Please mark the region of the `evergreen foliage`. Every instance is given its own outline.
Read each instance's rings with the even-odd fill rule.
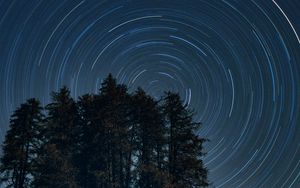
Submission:
[[[190,188],[205,187],[209,185],[207,178],[207,170],[203,164],[202,158],[204,154],[202,145],[206,140],[197,134],[200,124],[193,121],[193,115],[182,102],[179,95],[175,93],[167,92],[160,101],[155,100],[139,87],[135,93],[129,93],[125,85],[118,84],[110,73],[102,83],[99,93],[82,95],[76,102],[70,95],[70,91],[64,86],[59,92],[52,92],[52,102],[45,107],[46,111],[44,114],[37,99],[30,99],[14,112],[11,117],[10,126],[5,138],[1,160],[1,183],[7,187],[23,188],[27,187],[48,188],[56,187],[61,188],[128,188],[132,187],[149,188]]]
[[[39,134],[41,130],[41,124],[43,119],[42,108],[38,100],[34,99],[29,99],[26,103],[22,104],[14,113],[11,117],[9,130],[7,132],[3,146],[3,155],[1,158],[1,164],[0,171],[2,175],[1,178],[1,184],[7,187],[22,188],[26,187],[30,187],[32,181],[32,177],[34,169],[34,165],[33,165],[36,155],[38,149],[40,145],[39,138]]]

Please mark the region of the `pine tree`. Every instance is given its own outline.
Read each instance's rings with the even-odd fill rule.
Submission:
[[[36,149],[39,143],[37,135],[43,118],[42,109],[38,100],[34,99],[29,99],[26,103],[21,105],[21,107],[17,109],[11,117],[10,126],[5,138],[3,149],[3,155],[1,159],[1,171],[2,175],[1,182],[7,187],[12,187],[19,188],[30,187],[32,173],[32,162],[36,156]]]
[[[126,155],[129,145],[127,137],[128,133],[128,121],[127,117],[128,111],[128,105],[129,97],[126,86],[117,84],[115,79],[110,74],[104,81],[100,90],[100,94],[99,99],[101,106],[99,113],[104,131],[104,138],[103,142],[105,157],[105,162],[106,166],[105,169],[101,175],[101,179],[105,181],[105,187],[122,187],[126,186],[124,173],[126,166]]]
[[[199,123],[193,122],[192,118],[192,114],[187,110],[185,106],[180,99],[179,95],[174,93],[168,92],[164,99],[164,112],[168,123],[169,133],[169,155],[168,159],[169,167],[169,185],[176,187],[194,187],[204,187],[208,186],[207,175],[207,169],[203,165],[203,163],[200,157],[203,156],[202,147],[202,143],[206,140],[199,137],[196,133],[199,128]]]
[[[77,187],[76,177],[77,171],[74,165],[74,156],[77,152],[78,134],[78,130],[77,125],[79,120],[77,107],[75,101],[70,96],[70,92],[65,86],[58,92],[53,92],[52,95],[53,102],[47,105],[48,115],[46,125],[45,144],[41,147],[37,163],[37,170],[34,177],[35,178],[33,184],[36,187]]]
[[[101,149],[95,140],[97,134],[101,134],[101,128],[99,132],[97,125],[97,112],[95,96],[94,95],[86,94],[79,98],[78,104],[79,110],[79,115],[81,118],[79,125],[80,129],[79,136],[78,148],[79,152],[75,157],[75,164],[79,171],[77,176],[77,180],[81,188],[97,187],[97,183],[95,174],[93,172],[98,168],[92,168],[100,165],[103,161],[100,156],[104,156],[99,149]]]
[[[165,141],[164,136],[164,126],[163,117],[160,112],[158,104],[153,98],[149,96],[140,88],[139,88],[133,97],[135,114],[135,118],[137,133],[137,140],[136,140],[139,160],[137,165],[138,181],[138,186],[143,188],[158,187],[156,188],[162,187],[163,183],[163,150]]]

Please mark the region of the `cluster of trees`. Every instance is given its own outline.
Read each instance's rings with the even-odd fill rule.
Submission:
[[[1,183],[7,187],[23,188],[27,187],[50,188],[75,188],[79,187],[88,188],[127,188],[131,187],[150,188],[180,188],[208,187],[207,171],[202,162],[203,150],[202,145],[205,140],[196,134],[200,124],[193,121],[192,114],[182,102],[178,94],[169,92],[158,102],[139,88],[135,93],[129,94],[125,85],[117,84],[115,79],[110,74],[104,81],[98,94],[88,94],[81,96],[76,102],[70,95],[69,90],[65,87],[58,92],[52,92],[52,103],[42,108],[38,100],[30,99],[19,107],[11,117],[10,126],[5,138],[1,160]]]

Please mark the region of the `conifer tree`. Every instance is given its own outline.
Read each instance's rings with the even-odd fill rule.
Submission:
[[[43,118],[42,109],[38,100],[34,99],[29,99],[26,103],[22,104],[14,113],[11,117],[10,126],[5,138],[3,149],[3,155],[1,158],[1,168],[0,168],[2,175],[1,182],[5,187],[9,187],[20,188],[30,187],[32,172],[32,162],[36,156],[36,149],[39,143],[37,135]]]
[[[162,187],[163,183],[163,150],[165,142],[164,135],[165,129],[164,131],[163,117],[159,110],[158,104],[153,98],[149,96],[140,88],[139,88],[133,97],[134,104],[135,121],[137,124],[136,128],[137,130],[137,140],[136,140],[139,160],[137,165],[138,181],[138,186],[142,188],[155,187]]]
[[[48,113],[46,125],[46,130],[44,144],[41,148],[37,162],[37,171],[34,177],[34,187],[77,187],[76,177],[77,171],[74,165],[74,155],[78,152],[76,151],[78,140],[78,129],[77,127],[79,119],[78,114],[78,110],[75,101],[70,96],[70,92],[65,86],[58,92],[52,92],[52,99],[54,101],[46,106]]]
[[[110,73],[101,86],[99,100],[102,108],[101,108],[99,113],[101,118],[101,123],[104,129],[104,143],[102,143],[104,147],[104,152],[106,153],[105,160],[106,167],[102,177],[105,181],[105,187],[125,187],[125,177],[124,173],[126,165],[126,155],[128,148],[128,141],[127,136],[128,126],[128,121],[127,117],[128,111],[128,103],[129,97],[126,86],[117,84],[115,80]]]
[[[80,173],[86,174],[89,180],[88,182],[81,177],[85,184],[86,187],[125,187],[125,183],[126,175],[125,171],[127,159],[128,148],[127,129],[128,120],[127,118],[129,97],[127,93],[127,88],[123,85],[117,84],[115,79],[110,74],[102,84],[99,94],[91,96],[87,95],[83,96],[79,101],[80,113],[83,123],[81,127],[82,131],[82,149],[80,149],[82,152],[81,156],[88,154],[90,154],[87,160],[81,159],[81,168]]]
[[[200,157],[203,156],[202,147],[202,143],[206,140],[199,137],[196,133],[199,128],[200,124],[199,123],[193,122],[192,115],[186,108],[186,107],[182,102],[179,95],[175,93],[167,92],[164,101],[164,112],[168,123],[169,133],[169,155],[168,159],[169,167],[169,185],[176,187],[187,187],[185,188],[203,187],[208,186],[207,175],[207,169],[203,165],[203,163]]]
[[[77,177],[80,187],[85,188],[93,187],[97,187],[96,177],[94,173],[95,169],[93,166],[98,166],[97,161],[99,165],[99,163],[104,162],[100,159],[101,151],[99,156],[99,145],[95,144],[94,138],[96,137],[96,134],[101,134],[97,127],[96,118],[97,115],[95,97],[94,95],[87,94],[80,97],[78,103],[80,120],[79,125],[80,130],[79,135],[79,140],[78,147],[79,153],[75,157],[75,164],[79,171]],[[95,164],[92,164],[94,160]]]

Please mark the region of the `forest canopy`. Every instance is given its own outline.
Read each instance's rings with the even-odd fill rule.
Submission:
[[[182,101],[178,93],[166,92],[160,100],[156,100],[139,87],[134,93],[129,93],[126,85],[118,84],[110,73],[102,83],[98,94],[85,94],[76,100],[71,97],[69,89],[65,87],[51,94],[52,102],[43,108],[38,100],[33,98],[20,105],[11,116],[9,127],[3,144],[0,169],[2,186],[20,188],[30,187],[45,188],[75,188],[79,187],[86,188],[127,188],[131,187],[148,188],[186,188],[207,187],[209,184],[207,176],[208,171],[203,163],[203,143],[207,140],[197,135],[201,124],[193,121],[193,114]]]

